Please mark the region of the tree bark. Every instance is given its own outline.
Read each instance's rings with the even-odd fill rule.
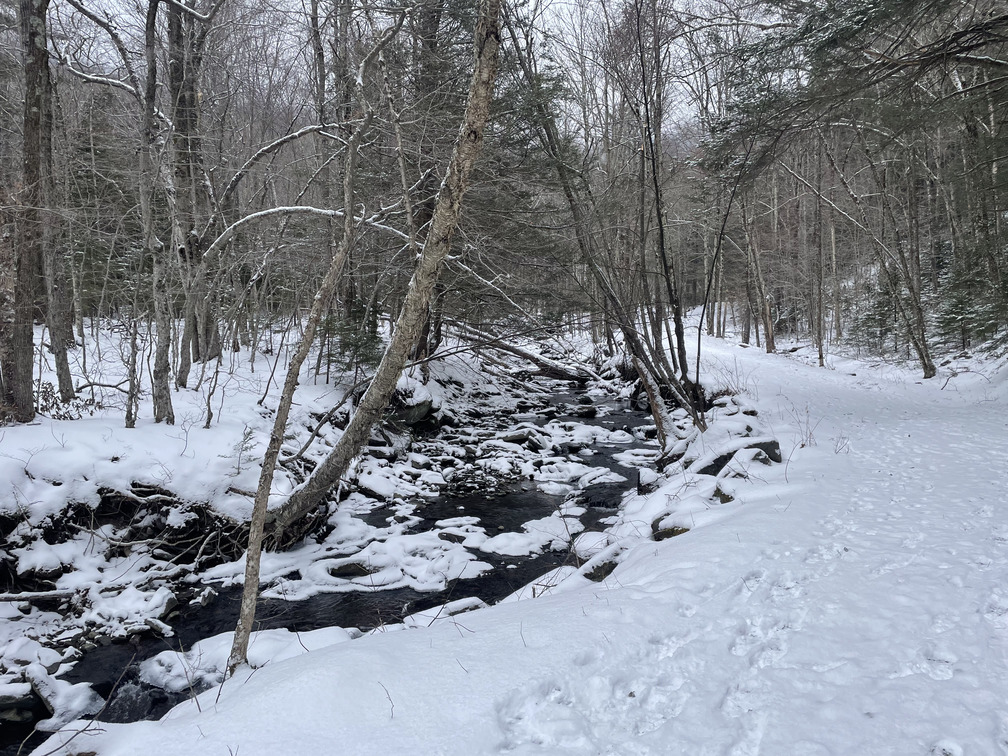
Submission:
[[[427,240],[419,257],[398,322],[371,383],[337,445],[306,482],[273,514],[272,527],[275,536],[316,506],[333,484],[342,476],[367,439],[371,428],[387,407],[403,367],[420,334],[437,278],[457,227],[468,178],[480,152],[496,76],[499,41],[499,0],[483,0],[475,35],[475,63],[465,115],[446,176],[438,196]],[[247,648],[258,593],[259,565],[272,478],[300,366],[306,357],[314,334],[306,331],[290,369],[259,482],[251,524],[241,613],[228,665],[230,672],[247,660]],[[339,252],[315,300],[309,322],[317,323],[337,283],[353,235],[346,232]],[[354,172],[349,164],[344,182],[345,194],[349,193]],[[353,223],[349,203],[346,209],[346,223]],[[355,132],[358,142],[364,130],[360,128]],[[348,160],[356,152],[348,149]]]
[[[142,104],[139,172],[140,198],[145,250],[152,258],[152,287],[156,329],[155,356],[152,374],[152,397],[155,422],[174,424],[174,414],[171,397],[170,376],[171,313],[165,245],[156,237],[153,206],[157,167],[155,121],[157,74],[156,25],[160,0],[148,0],[145,22],[145,41],[146,75]]]
[[[38,207],[41,238],[41,257],[46,306],[46,321],[49,332],[49,347],[55,365],[60,401],[69,402],[75,395],[67,353],[68,346],[74,345],[70,317],[69,290],[65,262],[57,248],[59,214],[52,211],[57,205],[53,167],[53,85],[50,73],[46,28],[45,7],[41,7],[41,13],[34,21],[36,28],[28,30],[27,53],[31,66],[36,69],[32,75],[34,86],[40,87],[41,91],[32,93],[39,106],[38,123],[29,127],[26,121],[25,136],[26,146],[30,139],[38,163],[39,197]],[[33,1],[35,7],[44,5]]]
[[[275,537],[317,505],[327,492],[345,472],[367,439],[371,428],[387,407],[407,359],[413,351],[423,329],[441,266],[450,249],[452,238],[458,226],[462,199],[467,188],[469,176],[481,149],[484,129],[488,118],[497,66],[497,53],[500,41],[499,16],[500,0],[483,0],[480,17],[476,30],[474,75],[471,82],[465,115],[446,176],[439,191],[426,241],[410,282],[404,304],[388,346],[369,386],[338,444],[302,487],[297,490],[274,512],[272,528]]]
[[[0,423],[4,422],[13,409],[9,404],[8,384],[13,385],[11,375],[6,372],[13,369],[13,346],[12,342],[15,320],[15,274],[17,259],[15,242],[16,224],[16,216],[13,207],[0,207]]]
[[[44,145],[45,117],[50,84],[46,35],[46,18],[49,0],[20,0],[21,33],[24,51],[25,93],[23,114],[22,189],[19,199],[21,210],[17,225],[16,267],[13,285],[12,321],[9,333],[10,345],[2,351],[5,358],[2,370],[6,402],[11,406],[14,419],[21,422],[31,421],[35,414],[33,390],[33,363],[34,349],[33,316],[44,246]]]

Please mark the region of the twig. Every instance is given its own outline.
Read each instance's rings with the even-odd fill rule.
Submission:
[[[123,668],[111,689],[109,695],[104,704],[94,716],[90,722],[82,728],[78,730],[69,738],[54,749],[43,754],[40,756],[52,756],[65,747],[79,735],[91,728],[97,721],[97,719],[108,707],[125,674],[136,659],[136,652],[134,652],[130,660]]]
[[[390,704],[390,719],[394,719],[394,703],[392,699],[388,690],[384,684],[377,680],[378,683],[383,689]]]

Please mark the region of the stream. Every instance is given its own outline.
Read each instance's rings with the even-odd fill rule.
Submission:
[[[449,581],[444,590],[423,592],[410,588],[322,593],[296,601],[269,598],[261,599],[256,613],[256,630],[280,628],[303,632],[334,625],[364,631],[401,622],[404,616],[462,598],[476,597],[491,605],[563,564],[577,564],[571,549],[549,550],[527,556],[510,556],[469,549],[480,560],[493,568],[477,576]],[[139,662],[166,650],[189,649],[196,641],[234,629],[240,603],[241,587],[218,588],[218,595],[206,605],[181,606],[168,620],[175,634],[168,638],[145,633],[87,651],[63,678],[71,683],[86,682],[109,703],[95,718],[107,722],[126,722],[159,718],[188,694],[166,692],[139,679]],[[476,518],[487,533],[520,532],[524,523],[554,514],[565,499],[563,494],[541,492],[533,481],[506,481],[483,491],[447,493],[418,501],[413,515],[420,520],[407,532],[418,533],[434,530],[437,522],[459,517]],[[615,454],[644,445],[639,431],[632,443],[616,445],[597,444],[584,448],[561,449],[572,460],[618,473],[627,480],[589,485],[578,491],[576,504],[584,510],[578,517],[585,530],[604,530],[606,518],[614,515],[624,492],[636,485],[636,471],[616,461]],[[532,411],[511,415],[494,422],[512,428],[518,423],[572,422],[609,429],[632,431],[651,422],[650,416],[606,397],[591,405],[583,394],[556,393]],[[31,722],[0,727],[0,756],[17,754],[19,741],[31,732]],[[359,517],[374,523],[394,516],[391,506],[380,506]],[[32,735],[23,754],[42,741],[43,735]],[[38,716],[47,716],[44,706]]]

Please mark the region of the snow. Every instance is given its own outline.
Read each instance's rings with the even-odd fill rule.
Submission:
[[[223,633],[196,642],[187,652],[165,651],[144,661],[140,668],[140,679],[172,692],[179,692],[192,689],[203,689],[219,685],[223,679],[234,637],[234,633]],[[329,627],[312,631],[296,633],[285,629],[275,629],[253,632],[250,641],[248,655],[249,663],[254,669],[349,640],[359,635],[337,627]]]
[[[36,729],[43,732],[55,731],[82,715],[92,715],[98,712],[104,703],[86,682],[74,684],[53,677],[41,663],[32,663],[26,669],[26,676],[32,688],[51,711],[56,712],[53,717],[36,723]]]
[[[583,529],[583,525],[575,518],[565,517],[555,513],[547,517],[526,522],[521,533],[512,532],[499,534],[484,541],[479,547],[483,552],[512,556],[519,556],[537,553],[547,548],[561,549],[571,541],[572,537]]]
[[[1008,453],[1008,369],[986,377],[977,367],[923,382],[905,368],[834,358],[826,370],[804,363],[802,355],[770,355],[710,340],[705,344],[705,369],[744,390],[744,403],[715,409],[727,423],[753,426],[751,439],[779,440],[784,464],[766,465],[745,449],[716,477],[670,468],[651,495],[629,494],[607,535],[578,536],[574,547],[593,560],[581,568],[564,567],[500,604],[429,623],[422,618],[347,642],[324,643],[284,660],[293,644],[285,642],[263,663],[177,707],[161,721],[87,728],[68,748],[106,756],[143,754],[329,754],[336,748],[356,753],[489,754],[1008,754],[1008,526],[1003,524]],[[397,539],[384,555],[375,543],[369,557],[384,581],[404,580],[405,542]],[[728,443],[718,424],[685,445],[692,464]],[[569,483],[590,473],[567,461],[544,464],[543,482]],[[658,542],[649,539],[656,518],[688,524],[689,532]],[[601,584],[587,581],[584,570],[606,558],[619,563]],[[86,724],[72,724],[36,751],[46,754]],[[469,533],[477,524],[459,517],[443,525]],[[446,554],[445,570],[469,569]],[[450,548],[418,539],[417,548]],[[541,537],[558,530],[544,522]]]

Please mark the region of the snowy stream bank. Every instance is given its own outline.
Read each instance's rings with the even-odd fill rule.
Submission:
[[[86,729],[86,721],[71,725],[39,750],[107,756],[185,756],[237,752],[245,756],[412,753],[450,756],[595,754],[720,756],[799,754],[810,756],[1001,756],[1008,752],[1008,561],[1004,484],[1008,449],[1008,372],[953,365],[927,383],[899,367],[831,358],[827,370],[799,362],[803,355],[769,356],[720,342],[707,342],[706,365],[742,389],[782,448],[785,464],[764,466],[754,459],[711,478],[680,470],[647,495],[627,497],[608,537],[630,531],[632,521],[650,532],[649,517],[673,517],[696,525],[688,533],[662,542],[627,536],[606,548],[623,548],[614,571],[599,584],[573,573],[535,600],[514,600],[412,630],[402,626],[345,643],[333,635],[287,645],[271,640],[276,660],[176,708],[164,720]],[[714,481],[735,493],[733,502],[693,499]],[[741,422],[736,408],[723,407],[724,420]]]
[[[275,597],[285,592],[283,579],[271,588],[272,598],[264,598],[256,614],[259,630],[289,630],[299,634],[325,629],[349,628],[347,637],[402,622],[406,617],[452,604],[445,612],[495,603],[562,565],[581,566],[569,543],[578,532],[603,530],[602,520],[613,515],[637,473],[632,466],[615,458],[633,448],[636,460],[654,455],[651,447],[634,446],[645,441],[644,431],[631,432],[650,421],[649,415],[605,402],[579,405],[573,397],[562,393],[541,409],[558,416],[548,421],[545,413],[496,434],[505,438],[536,427],[544,440],[554,437],[561,426],[594,441],[573,453],[592,462],[590,472],[585,474],[575,461],[548,456],[556,470],[549,477],[579,473],[587,485],[496,479],[491,492],[446,492],[436,498],[388,502],[374,500],[375,509],[352,516],[366,526],[382,529],[399,518],[408,526],[398,538],[427,535],[466,548],[488,567],[448,582],[442,590],[426,591],[409,586],[375,589],[366,584],[371,573],[362,552],[329,573],[344,581],[361,581],[351,590],[316,592],[297,600]],[[196,680],[184,678],[184,687],[158,679],[157,667],[143,662],[167,649],[193,649],[200,641],[234,629],[240,598],[240,587],[221,588],[209,604],[185,606],[169,620],[173,634],[168,639],[151,633],[131,637],[129,642],[104,645],[87,652],[64,677],[68,683],[86,682],[109,704],[96,718],[101,721],[122,722],[161,716],[175,703],[221,680],[205,668]],[[587,405],[599,412],[595,419],[576,418],[566,412],[583,412]],[[379,541],[388,547],[390,536]],[[615,435],[619,443],[607,441]]]
[[[0,460],[11,487],[11,508],[3,512],[5,589],[19,600],[0,602],[4,648],[0,661],[0,716],[5,722],[0,747],[13,747],[35,725],[50,730],[77,715],[94,715],[111,722],[158,715],[182,698],[219,680],[207,668],[181,690],[140,671],[142,660],[169,649],[186,650],[234,626],[243,565],[239,552],[243,495],[255,476],[255,455],[270,416],[252,405],[256,392],[239,385],[221,428],[202,434],[190,425],[180,430],[150,425],[143,434],[121,434],[106,417],[43,423],[10,430]],[[657,453],[646,415],[598,387],[573,393],[564,382],[502,374],[488,382],[464,364],[436,366],[435,379],[425,386],[406,378],[401,386],[405,407],[397,416],[414,412],[429,430],[416,434],[389,427],[378,433],[354,470],[349,487],[317,535],[294,549],[266,554],[263,566],[263,600],[257,617],[260,629],[290,629],[302,634],[336,626],[347,637],[402,622],[424,624],[436,617],[494,602],[523,589],[536,593],[536,578],[556,579],[558,567],[578,568],[609,543],[604,536],[589,536],[611,524],[622,497]],[[302,413],[285,447],[294,456],[307,438],[318,437],[301,464],[310,466],[340,432],[321,410],[331,391],[306,389]],[[235,381],[251,381],[251,376],[232,365]],[[217,438],[228,453],[210,454]],[[93,437],[100,418],[104,444]],[[169,439],[182,442],[175,459]],[[291,484],[280,471],[280,491]]]
[[[711,429],[698,436],[679,410],[675,464],[664,478],[648,471],[658,452],[647,417],[610,393],[618,382],[570,391],[566,384],[517,373],[487,381],[470,367],[439,365],[425,386],[408,377],[402,383],[403,411],[433,430],[408,434],[390,427],[377,434],[315,536],[290,550],[267,553],[263,563],[263,600],[252,662],[256,666],[369,633],[425,627],[481,606],[549,593],[562,583],[604,581],[635,542],[669,539],[735,511],[735,481],[749,479],[749,469],[781,461],[780,449],[746,400],[722,396],[710,412]],[[7,465],[16,500],[36,496],[38,501],[19,510],[5,547],[14,583],[25,579],[53,589],[6,604],[0,695],[8,722],[3,738],[10,745],[41,716],[38,729],[53,730],[80,715],[118,723],[161,714],[173,704],[220,682],[244,564],[224,547],[239,540],[228,528],[246,513],[241,500],[255,476],[254,459],[270,414],[240,401],[247,390],[230,396],[237,422],[206,435],[183,429],[178,460],[165,453],[165,428],[150,426],[162,439],[105,431],[112,443],[98,450],[83,421],[47,427],[59,445],[31,448],[33,430],[21,431]],[[292,485],[299,464],[307,470],[340,434],[338,422],[324,412],[329,390],[308,388],[284,451],[293,460],[274,483],[281,493]],[[211,455],[215,440],[224,437],[228,453]],[[187,537],[181,548],[172,539],[179,533]],[[124,477],[122,461],[133,463]]]

